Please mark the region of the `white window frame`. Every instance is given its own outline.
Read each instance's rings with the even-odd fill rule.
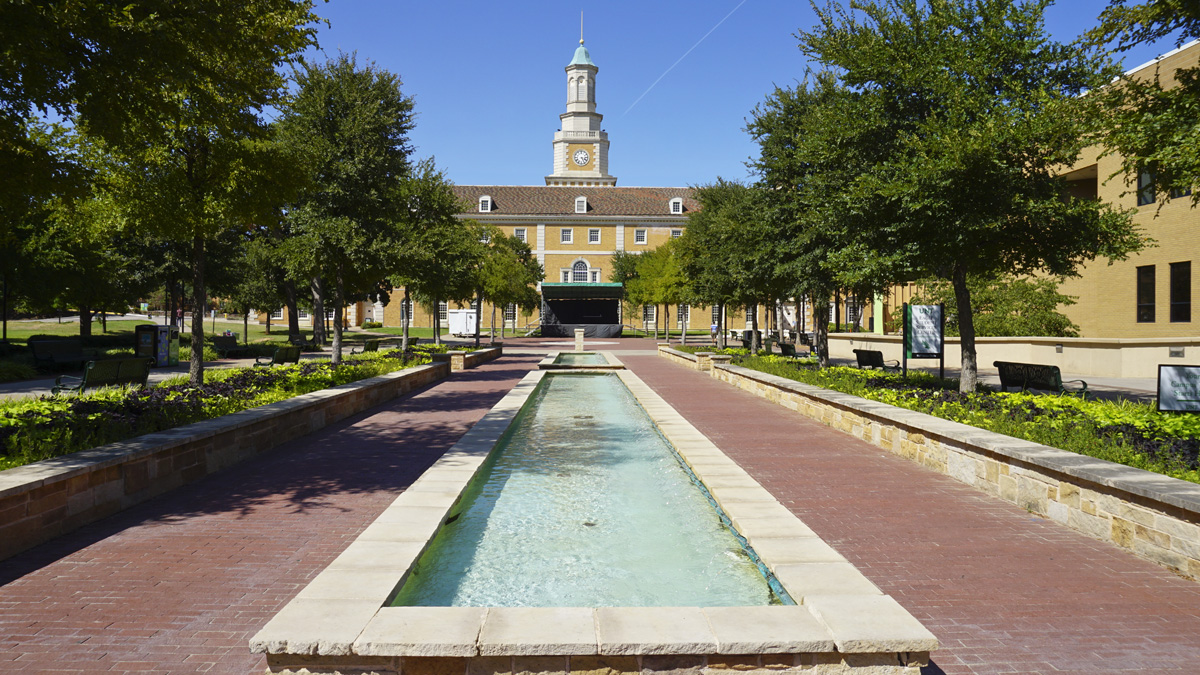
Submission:
[[[688,305],[682,304],[677,306],[677,325],[681,325],[689,323],[690,315],[690,306]]]
[[[647,229],[634,229],[634,241],[635,245],[645,245],[647,242]]]
[[[713,305],[711,311],[711,323],[714,325],[721,325],[720,317],[720,309],[721,309],[719,305]]]
[[[587,213],[588,207],[588,201],[586,196],[578,196],[575,200],[575,213],[580,214]]]
[[[590,228],[588,231],[588,243],[590,244],[599,245],[601,242],[601,230],[598,228]]]
[[[503,308],[503,321],[511,325],[515,324],[517,320],[517,305],[514,303],[510,303]]]
[[[560,231],[560,244],[573,244],[573,228],[562,228]]]
[[[562,283],[570,283],[571,273],[571,268],[561,270],[562,278]]]
[[[655,323],[657,318],[656,314],[657,306],[652,304],[643,305],[643,324],[650,324]]]
[[[670,235],[672,239],[680,238],[683,233],[683,229],[672,229]]]
[[[670,200],[669,205],[669,212],[673,215],[679,215],[683,213],[683,199],[678,197]]]
[[[283,309],[281,308],[276,310],[275,310],[270,313],[270,318],[273,319],[283,320]]]
[[[444,321],[448,320],[448,306],[447,302],[443,301],[439,301],[438,304],[437,309],[439,321]]]
[[[586,261],[578,260],[572,264],[571,273],[571,283],[585,283],[589,281],[590,277],[590,267]]]
[[[527,243],[527,239],[526,228],[514,228],[514,237],[523,243]]]
[[[297,320],[308,320],[311,318],[309,312],[306,310],[297,308]]]
[[[478,210],[482,213],[488,213],[492,211],[493,207],[493,203],[492,198],[488,195],[484,195],[479,198]]]
[[[590,272],[591,283],[599,283],[600,279],[599,280],[600,269],[591,269]]]

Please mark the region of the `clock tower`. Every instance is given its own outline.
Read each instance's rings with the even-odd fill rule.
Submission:
[[[617,178],[608,174],[608,141],[606,132],[601,129],[602,116],[595,111],[595,86],[598,69],[581,39],[570,64],[565,69],[567,76],[567,97],[566,112],[560,114],[561,129],[555,133],[553,143],[554,156],[553,173],[545,178],[547,186],[611,187],[616,185]]]

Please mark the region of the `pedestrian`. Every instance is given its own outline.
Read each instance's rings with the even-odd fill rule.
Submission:
[[[176,324],[181,331],[184,327],[183,316],[183,312],[182,308],[176,308]]]

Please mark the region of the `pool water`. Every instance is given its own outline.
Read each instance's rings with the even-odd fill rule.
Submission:
[[[570,607],[645,606],[747,606],[779,603],[759,568],[720,518],[626,386],[613,374],[557,374],[546,376],[398,592],[393,605],[446,606],[547,606]]]
[[[554,363],[561,365],[607,365],[607,361],[600,353],[574,352],[562,352],[555,358]]]

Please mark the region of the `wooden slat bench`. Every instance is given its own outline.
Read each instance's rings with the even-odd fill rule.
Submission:
[[[281,346],[276,348],[274,353],[270,358],[264,357],[257,357],[254,366],[271,366],[288,363],[298,364],[301,350],[299,346]]]
[[[150,370],[155,359],[141,358],[127,358],[92,361],[87,363],[82,377],[59,376],[52,390],[53,395],[69,390],[81,394],[84,390],[111,386],[136,385],[140,387],[146,387]]]
[[[294,346],[304,349],[313,350],[317,349],[317,343],[316,345],[315,335],[311,338],[306,338],[303,333],[298,336],[292,337],[289,338],[289,342]]]
[[[1068,389],[1062,379],[1061,372],[1058,366],[999,361],[995,361],[993,365],[998,369],[1001,383],[1001,390],[1007,392],[1009,387],[1015,387],[1022,391],[1029,389],[1037,389],[1055,392],[1061,395],[1066,393],[1077,394],[1086,399],[1088,390],[1086,381],[1080,380],[1072,380],[1067,383],[1079,383],[1080,387],[1075,390]]]
[[[861,369],[876,368],[883,370],[899,370],[899,362],[895,360],[885,362],[882,352],[877,350],[855,349],[853,351],[857,360],[857,367]]]
[[[62,340],[38,340],[30,341],[28,345],[32,352],[36,366],[40,368],[63,367],[77,368],[89,360],[90,356],[85,356],[81,341],[77,339],[66,339]]]

